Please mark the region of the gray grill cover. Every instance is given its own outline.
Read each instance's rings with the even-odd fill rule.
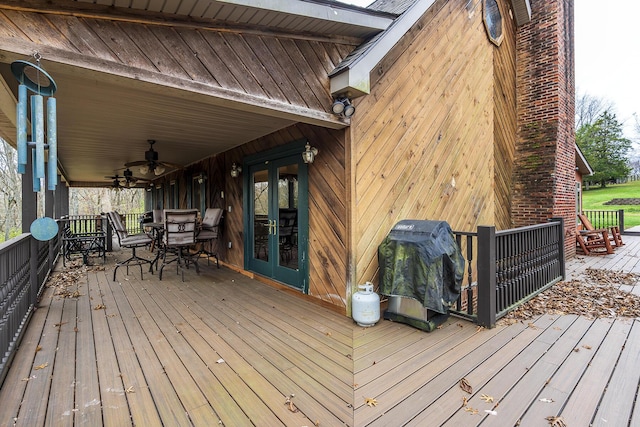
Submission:
[[[427,309],[444,314],[448,313],[448,309],[457,299],[460,293],[465,261],[457,244],[449,224],[444,221],[412,220],[402,220],[396,224],[378,248],[378,258],[380,270],[380,293],[389,296],[411,297],[417,300]]]

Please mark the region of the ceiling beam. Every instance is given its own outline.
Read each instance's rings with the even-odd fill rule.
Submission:
[[[100,80],[120,85],[142,88],[151,92],[170,94],[178,98],[193,99],[206,104],[218,106],[233,110],[256,113],[261,115],[310,124],[333,129],[340,129],[349,125],[349,120],[341,118],[329,113],[253,95],[234,91],[189,80],[174,77],[151,71],[139,69],[97,58],[89,58],[84,55],[52,47],[13,38],[0,36],[0,61],[8,63],[31,56],[37,50],[42,57],[43,67],[54,77],[57,70],[65,74],[87,77],[96,72],[102,73]]]

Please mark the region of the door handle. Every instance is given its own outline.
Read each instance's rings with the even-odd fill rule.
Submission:
[[[269,234],[277,235],[276,234],[276,220],[269,220]]]

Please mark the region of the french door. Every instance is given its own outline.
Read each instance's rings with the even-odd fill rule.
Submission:
[[[308,291],[308,280],[306,263],[308,247],[308,202],[307,165],[303,162],[300,154],[303,150],[297,150],[296,154],[279,157],[277,153],[272,153],[273,157],[263,155],[251,162],[244,162],[248,172],[245,176],[245,231],[245,268],[306,292]]]

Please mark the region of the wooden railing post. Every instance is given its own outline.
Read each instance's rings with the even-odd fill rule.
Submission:
[[[619,209],[618,212],[618,222],[620,233],[623,233],[625,228],[624,225],[624,209]]]
[[[478,282],[478,307],[477,316],[479,325],[484,327],[493,328],[496,322],[496,228],[492,226],[478,226],[478,249],[477,260]]]

